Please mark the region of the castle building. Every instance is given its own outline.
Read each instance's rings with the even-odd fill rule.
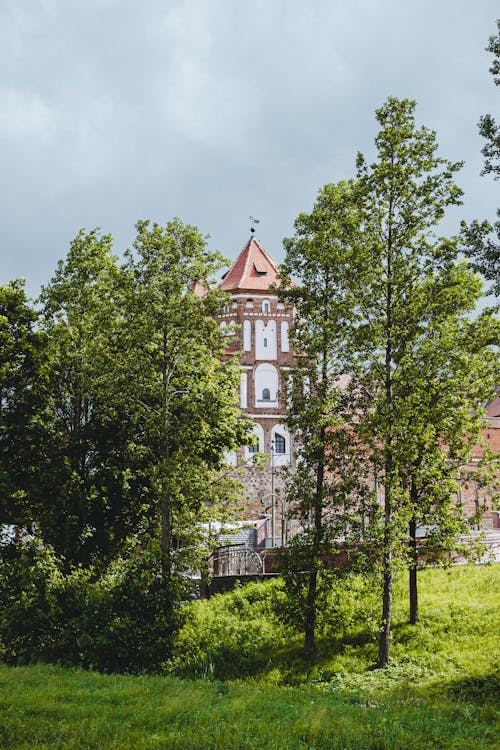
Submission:
[[[226,456],[228,463],[236,469],[245,491],[244,506],[244,519],[253,523],[256,530],[252,540],[242,540],[256,548],[273,547],[286,541],[293,533],[284,502],[283,468],[294,466],[294,446],[284,423],[286,411],[286,378],[294,362],[289,333],[294,315],[293,308],[280,301],[273,287],[279,284],[279,267],[275,260],[252,235],[218,286],[230,295],[228,302],[216,319],[220,326],[228,329],[228,352],[238,352],[241,369],[239,396],[241,410],[252,419],[256,443]],[[483,453],[479,445],[469,468],[469,479],[465,481],[457,499],[468,519],[481,512],[483,529],[500,528],[500,514],[493,507],[491,495],[473,481],[475,465]],[[491,449],[498,450],[500,446],[500,397],[488,404],[484,422],[485,426],[483,437]],[[257,452],[265,455],[265,462],[254,462],[254,456]]]
[[[276,261],[252,235],[231,267],[223,277],[219,287],[230,295],[229,301],[217,319],[221,327],[235,332],[228,335],[228,351],[240,351],[241,376],[239,389],[240,407],[252,420],[256,443],[227,456],[228,462],[239,469],[239,474],[246,491],[245,517],[256,519],[270,514],[277,525],[270,538],[282,538],[283,499],[280,494],[282,487],[282,468],[293,464],[293,447],[290,436],[283,423],[286,407],[285,385],[287,374],[294,361],[288,333],[293,322],[293,310],[279,299],[271,287],[278,282],[279,267]],[[266,455],[265,465],[254,465],[253,459],[256,452]],[[270,530],[264,524],[257,524],[257,532],[262,525],[260,537],[266,536]]]

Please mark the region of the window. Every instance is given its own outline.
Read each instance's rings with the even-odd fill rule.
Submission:
[[[277,324],[275,320],[266,317],[266,321],[258,318],[255,322],[255,359],[269,360],[273,360],[277,358]]]
[[[255,272],[257,276],[266,276],[268,272],[267,269],[267,264],[262,260],[256,260],[253,265],[254,265]]]
[[[270,312],[270,303],[268,300],[264,300],[262,303],[262,312],[266,314],[269,314]]]
[[[290,350],[289,339],[289,324],[285,321],[281,321],[281,352],[287,352]]]
[[[225,305],[224,306],[224,313],[227,314],[229,313],[229,305],[227,304]]]
[[[271,403],[277,404],[277,396],[279,384],[279,377],[277,369],[271,363],[265,363],[256,367],[254,373],[254,383],[255,407],[264,406],[263,401],[267,407]]]
[[[257,443],[249,446],[248,445],[248,450],[249,454],[256,454],[259,450],[259,446]]]
[[[273,427],[271,435],[274,457],[274,466],[279,467],[290,465],[292,459],[293,451],[292,443],[290,435],[286,428],[283,424],[278,424]]]
[[[274,440],[275,453],[282,455],[286,453],[286,442],[284,437],[276,432]]]
[[[246,308],[251,309],[253,308],[253,300],[251,299],[247,299],[246,302]]]
[[[245,320],[243,324],[243,347],[244,351],[251,351],[251,324],[250,320]]]

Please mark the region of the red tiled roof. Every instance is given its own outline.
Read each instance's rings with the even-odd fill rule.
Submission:
[[[191,290],[197,297],[204,298],[207,296],[209,288],[207,283],[204,279],[203,281],[199,281],[192,285]]]
[[[255,238],[251,237],[243,248],[233,265],[225,275],[219,287],[225,291],[256,291],[267,290],[271,284],[276,283],[279,270],[277,262]]]
[[[500,417],[500,397],[499,397],[489,402],[486,406],[486,413],[488,417]]]

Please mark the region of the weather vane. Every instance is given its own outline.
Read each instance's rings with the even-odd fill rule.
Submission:
[[[255,227],[255,225],[260,223],[260,219],[258,219],[252,216],[249,217],[252,223],[251,230],[250,230],[252,234],[254,234],[256,230]]]

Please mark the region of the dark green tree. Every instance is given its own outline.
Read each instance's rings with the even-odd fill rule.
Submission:
[[[492,282],[489,292],[500,297],[500,220],[497,220],[493,226],[487,221],[474,220],[469,226],[463,223],[463,231],[464,251],[471,259],[473,268],[482,274],[487,280]],[[481,117],[479,124],[479,132],[486,142],[482,150],[485,160],[482,175],[491,174],[496,181],[500,178],[500,125],[490,113]],[[498,31],[496,35],[490,37],[488,45],[486,49],[495,56],[489,69],[496,86],[500,86],[500,18],[497,22]],[[496,215],[500,218],[500,208]]]
[[[44,333],[37,328],[38,315],[33,306],[27,300],[22,281],[16,280],[0,287],[0,525],[9,524],[21,527],[29,526],[35,520],[29,500],[37,482],[36,470],[33,454],[39,444],[47,393],[46,389],[47,339]]]
[[[124,287],[124,313],[116,344],[116,357],[120,367],[120,389],[135,423],[133,450],[143,459],[151,483],[143,501],[148,510],[151,536],[159,535],[163,575],[166,586],[172,586],[193,562],[193,553],[208,515],[233,499],[237,486],[229,478],[223,453],[248,442],[248,428],[240,413],[237,403],[238,368],[235,359],[224,357],[227,341],[213,317],[223,306],[226,298],[204,281],[213,277],[224,261],[220,255],[208,250],[205,239],[198,230],[175,219],[164,227],[144,221],[138,222],[133,251],[127,253]],[[194,291],[198,282],[205,283],[206,293],[200,296]]]
[[[69,563],[77,563],[103,565],[118,553],[128,536],[141,527],[142,509],[136,498],[138,478],[143,479],[140,462],[136,463],[130,449],[133,425],[117,386],[116,364],[112,355],[113,334],[121,317],[118,291],[120,287],[119,268],[112,251],[112,238],[95,230],[89,232],[82,230],[72,242],[66,259],[59,262],[56,273],[41,295],[44,326],[49,344],[48,385],[50,393],[48,418],[45,423],[45,433],[36,454],[38,477],[38,487],[32,498],[40,534]]]

